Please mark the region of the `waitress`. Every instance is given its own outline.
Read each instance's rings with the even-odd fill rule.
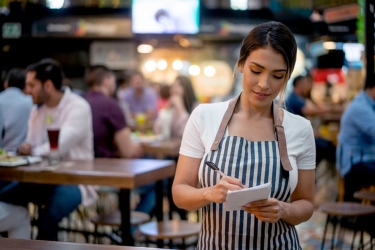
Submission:
[[[294,115],[279,107],[285,93],[286,86],[295,65],[297,48],[294,36],[286,26],[277,22],[268,22],[256,26],[243,41],[237,66],[242,75],[242,93],[238,98],[225,102],[199,105],[192,113],[186,126],[184,133],[172,191],[175,204],[179,207],[188,210],[196,210],[202,208],[202,224],[197,249],[301,249],[295,226],[307,220],[312,216],[314,208],[315,166],[315,145],[312,127],[309,121],[302,117]],[[270,198],[242,205],[242,210],[225,212],[223,206],[228,190],[237,190],[262,184],[272,183]],[[212,161],[226,175],[222,177],[203,162]],[[274,104],[274,99],[280,95],[279,105]]]

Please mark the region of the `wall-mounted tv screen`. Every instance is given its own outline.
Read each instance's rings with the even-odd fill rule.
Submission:
[[[132,0],[132,31],[136,34],[197,34],[199,31],[199,11],[200,5],[199,0]]]

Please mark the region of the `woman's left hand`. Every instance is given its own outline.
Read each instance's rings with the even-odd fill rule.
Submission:
[[[256,218],[264,222],[276,223],[282,216],[285,211],[285,207],[282,202],[274,198],[269,198],[269,199],[251,202],[242,207],[243,210],[256,216]]]

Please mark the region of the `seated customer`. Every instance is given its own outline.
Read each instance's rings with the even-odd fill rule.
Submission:
[[[141,114],[145,115],[147,122],[153,122],[156,117],[157,107],[157,94],[154,89],[148,86],[144,77],[141,73],[136,71],[131,74],[130,79],[130,86],[125,90],[121,101],[125,102],[128,104],[133,118],[136,118],[137,115]]]
[[[342,177],[344,177],[344,201],[354,201],[353,194],[364,186],[375,185],[375,83],[370,84],[355,97],[346,109],[341,119],[340,130],[338,137],[339,143],[337,147],[337,160],[336,167]]]
[[[104,66],[92,68],[87,74],[86,81],[89,87],[89,91],[83,97],[90,103],[93,120],[94,146],[95,157],[105,157],[112,158],[116,157],[127,158],[136,158],[140,157],[142,153],[141,146],[135,143],[131,140],[131,130],[127,125],[122,111],[116,100],[111,97],[115,94],[116,88],[116,81],[115,74]]]
[[[2,109],[3,116],[4,126],[5,131],[3,135],[3,149],[9,151],[16,152],[21,143],[25,141],[28,127],[27,128],[27,124],[33,105],[32,98],[29,96],[24,94],[23,92],[25,88],[26,74],[25,70],[15,68],[10,71],[4,84],[5,90],[0,93],[0,105]]]
[[[126,158],[139,158],[142,154],[142,147],[138,144],[133,142],[131,138],[131,130],[127,125],[122,111],[116,100],[112,98],[116,89],[115,77],[114,73],[104,66],[98,66],[90,69],[86,78],[87,83],[90,89],[84,96],[91,106],[93,121],[94,143],[95,157]],[[134,190],[140,195],[141,199],[134,210],[151,214],[155,204],[155,197],[154,184],[143,186]]]
[[[63,160],[93,160],[92,125],[92,118],[89,104],[81,97],[71,92],[68,88],[62,89],[63,73],[59,64],[55,61],[51,59],[45,59],[28,67],[26,79],[26,91],[31,94],[35,105],[30,115],[28,132],[26,140],[19,148],[18,152],[22,155],[26,155],[45,156],[49,154],[50,148],[46,129],[48,121],[53,120],[60,128],[58,143],[58,151]],[[50,185],[19,183],[0,197],[0,201],[27,206],[28,201],[39,205],[38,232],[37,239],[46,240],[57,240],[58,224],[62,218],[67,216],[81,204],[85,206],[93,203],[97,199],[97,194],[92,186],[58,185]]]
[[[313,117],[318,116],[329,113],[336,110],[330,107],[320,106],[316,105],[312,100],[311,102],[312,79],[308,76],[298,76],[294,78],[293,83],[294,90],[286,100],[285,103],[288,111],[297,115],[304,117]],[[335,146],[332,142],[325,139],[319,136],[317,131],[315,134],[316,154],[316,166],[324,159],[328,161],[333,164],[335,163]]]
[[[0,232],[2,233],[6,232],[9,238],[13,238],[30,239],[30,221],[28,211],[25,207],[20,206],[16,206],[8,203],[0,202]],[[1,107],[0,108],[0,135],[4,134],[3,133],[3,123],[4,119],[3,119]],[[8,185],[8,182],[4,182],[0,181],[0,198],[3,190],[5,190]],[[0,136],[0,150],[3,147],[2,142],[2,136]]]
[[[159,111],[159,115],[155,122],[154,127],[154,132],[158,134],[162,134],[163,126],[169,126],[170,132],[170,136],[172,139],[175,138],[181,139],[187,122],[192,111],[197,105],[197,101],[193,87],[191,82],[189,78],[184,76],[179,76],[172,85],[170,89],[170,96],[166,105],[163,110]],[[163,118],[163,112],[170,112],[171,117],[169,125]]]

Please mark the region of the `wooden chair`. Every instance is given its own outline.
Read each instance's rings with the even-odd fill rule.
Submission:
[[[337,226],[341,224],[341,219],[350,217],[356,219],[360,216],[371,215],[369,214],[375,213],[375,206],[362,204],[353,202],[327,202],[320,205],[319,210],[327,214],[327,218],[326,222],[322,241],[321,248],[323,250],[325,242],[328,225],[331,222],[333,225],[333,230],[331,242],[331,249],[334,249],[335,235]],[[354,246],[355,238],[358,231],[361,233],[360,243],[363,247],[363,235],[364,229],[358,223],[354,223],[354,234],[352,242],[352,249]]]
[[[169,247],[172,248],[174,247],[172,241],[172,240],[177,239],[181,239],[183,244],[177,245],[178,249],[185,249],[189,245],[196,244],[196,241],[190,244],[186,244],[186,238],[193,236],[198,236],[201,226],[201,224],[197,222],[192,223],[185,220],[168,220],[166,221],[160,221],[162,222],[153,221],[142,224],[139,228],[139,230],[142,234],[146,236],[146,246],[148,246],[148,243],[153,242],[149,239],[162,240],[169,240]]]
[[[115,211],[108,213],[96,215],[90,218],[90,220],[94,225],[95,227],[94,232],[95,242],[98,243],[98,237],[101,236],[108,237],[113,242],[117,243],[117,244],[121,243],[120,237],[118,237],[113,234],[102,234],[98,232],[98,227],[103,226],[109,226],[119,228],[121,224],[121,215],[119,210],[115,210]],[[148,214],[141,212],[136,211],[132,211],[131,214],[131,220],[130,222],[132,226],[138,226],[142,224],[143,223],[150,221],[150,217]]]

